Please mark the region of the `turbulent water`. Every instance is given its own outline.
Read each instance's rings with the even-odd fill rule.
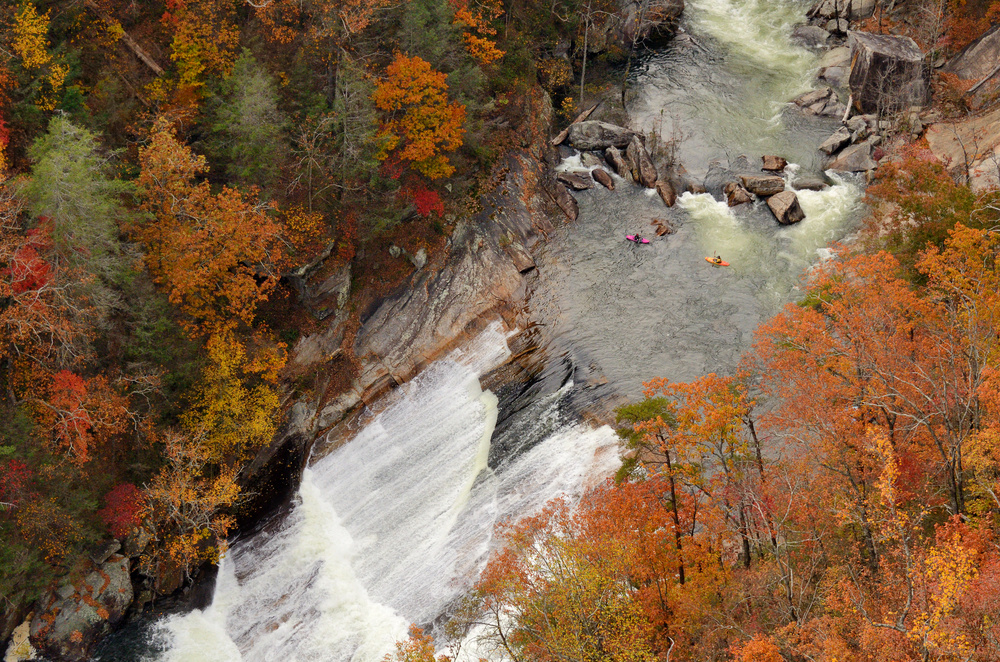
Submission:
[[[486,560],[497,521],[531,513],[555,495],[576,495],[612,472],[617,463],[616,439],[611,429],[582,426],[566,406],[581,389],[570,366],[527,406],[498,412],[498,398],[480,387],[479,377],[507,357],[506,337],[493,325],[470,346],[434,364],[394,394],[394,400],[345,445],[330,451],[320,443],[288,512],[249,538],[235,541],[220,568],[213,602],[208,608],[166,618],[145,632],[148,661],[380,661],[411,624],[434,625],[455,606]],[[538,258],[539,269],[550,289],[533,293],[534,315],[551,326],[551,337],[591,372],[604,372],[611,388],[635,397],[643,380],[656,375],[684,381],[707,372],[729,372],[752,341],[754,329],[793,297],[803,272],[822,258],[828,245],[850,233],[858,207],[859,189],[850,179],[836,179],[826,191],[798,193],[807,218],[797,226],[779,227],[762,203],[733,210],[708,195],[685,195],[669,211],[653,193],[619,180],[616,192],[598,188],[578,194],[580,220],[560,230]],[[800,117],[785,102],[810,86],[818,57],[790,42],[792,26],[802,21],[807,5],[797,0],[688,0],[683,35],[633,68],[626,95],[633,124],[660,142],[681,136],[677,158],[695,176],[738,155],[780,154],[793,162],[786,177],[818,171],[816,146],[831,131],[832,121]],[[642,248],[623,241],[626,231],[651,235],[653,219],[671,220],[678,232]],[[717,251],[733,266],[715,269],[703,259]],[[579,157],[571,157],[562,167],[580,168]],[[106,650],[101,659],[123,659]]]

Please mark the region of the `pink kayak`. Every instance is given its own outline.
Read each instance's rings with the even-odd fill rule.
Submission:
[[[631,242],[635,243],[648,244],[650,243],[649,239],[637,237],[636,235],[626,235],[626,239]]]

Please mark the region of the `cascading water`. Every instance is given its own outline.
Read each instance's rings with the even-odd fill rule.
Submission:
[[[507,356],[506,338],[496,323],[477,338],[472,346],[434,364],[401,389],[394,402],[365,425],[354,439],[312,463],[305,472],[293,509],[274,529],[234,543],[221,566],[213,604],[208,609],[170,618],[160,625],[160,636],[167,641],[163,661],[299,660],[380,660],[407,631],[409,623],[428,624],[447,611],[468,587],[487,557],[496,522],[534,511],[559,494],[576,495],[614,470],[617,460],[616,435],[608,428],[594,429],[557,419],[555,432],[494,470],[488,467],[490,439],[497,417],[497,398],[480,388],[478,376]],[[560,393],[556,393],[538,419],[557,416]]]
[[[164,662],[380,660],[412,623],[429,625],[451,610],[485,563],[496,522],[530,513],[558,494],[575,495],[612,472],[617,463],[616,437],[609,428],[591,429],[566,416],[561,405],[579,391],[569,376],[516,413],[518,419],[490,442],[498,416],[496,398],[480,389],[479,376],[508,356],[504,334],[494,325],[467,348],[436,363],[395,393],[395,399],[348,443],[329,452],[320,445],[288,513],[257,534],[235,542],[220,567],[213,604],[206,609],[166,618],[155,626],[160,652],[146,657]],[[762,204],[733,211],[708,195],[686,195],[669,211],[655,195],[621,180],[615,192],[599,188],[579,193],[580,218],[551,241],[537,262],[551,288],[533,293],[533,315],[549,324],[552,340],[607,377],[610,386],[635,397],[642,381],[656,375],[678,380],[731,369],[752,340],[754,329],[790,298],[803,271],[823,257],[824,247],[851,231],[860,191],[848,178],[834,178],[834,185],[820,192],[798,192],[807,219],[792,227],[779,227]],[[815,150],[835,122],[786,111],[786,101],[810,87],[817,57],[789,41],[792,26],[803,19],[808,4],[799,0],[689,0],[683,24],[689,36],[642,60],[628,82],[628,109],[634,126],[663,140],[680,135],[677,157],[693,174],[704,173],[713,158],[726,162],[736,155],[781,154],[795,163],[788,172],[816,172],[821,162]],[[643,248],[623,242],[625,232],[650,234],[648,222],[659,217],[676,222],[678,233]],[[716,251],[734,265],[720,270],[703,261]]]

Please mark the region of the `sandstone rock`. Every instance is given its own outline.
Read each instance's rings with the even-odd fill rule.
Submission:
[[[593,182],[590,176],[586,171],[582,172],[567,172],[563,171],[556,174],[557,180],[565,184],[576,191],[586,190],[593,187]]]
[[[671,207],[676,203],[677,194],[675,189],[671,182],[662,179],[655,182],[655,189],[664,203],[667,207]]]
[[[843,147],[851,142],[852,135],[849,129],[845,127],[841,127],[817,148],[826,155],[831,155],[839,150]]]
[[[660,219],[654,219],[651,224],[655,227],[654,233],[660,237],[676,233],[676,229],[672,223],[668,220]]]
[[[929,72],[924,63],[924,56],[914,41],[909,37],[875,34],[851,31],[848,38],[852,49],[852,65],[849,83],[855,106],[863,112],[870,112],[926,105],[930,98],[930,87]]]
[[[845,86],[850,68],[851,53],[849,48],[845,47],[839,47],[830,50],[820,59],[819,68],[817,74],[817,78],[821,81],[835,88],[841,88]]]
[[[788,225],[796,223],[804,219],[805,215],[799,204],[796,194],[792,191],[783,191],[768,198],[767,203],[778,222],[784,225]]]
[[[838,18],[844,18],[852,20],[864,19],[873,15],[877,0],[819,0],[808,13],[807,16],[827,19]]]
[[[751,194],[742,186],[735,182],[729,182],[724,188],[724,192],[726,196],[728,206],[733,207],[742,204],[749,203],[753,201]]]
[[[553,182],[551,189],[552,196],[556,203],[564,213],[570,221],[574,221],[578,218],[579,212],[578,204],[565,185],[560,182]]]
[[[504,249],[510,256],[518,272],[523,273],[529,272],[536,267],[536,263],[521,243],[511,240]]]
[[[779,172],[784,170],[787,165],[787,160],[782,157],[771,155],[766,155],[762,157],[762,165],[761,169],[765,171],[770,171]]]
[[[631,179],[631,175],[629,165],[625,158],[617,148],[612,146],[605,151],[605,157],[608,163],[613,169],[617,175],[625,179]]]
[[[810,107],[820,102],[824,102],[830,98],[833,94],[833,90],[827,86],[805,93],[792,100],[793,103],[801,107]]]
[[[860,172],[874,169],[877,165],[871,158],[871,145],[865,141],[851,146],[845,149],[830,162],[827,167],[832,170],[854,172]]]
[[[613,146],[619,148],[625,148],[635,135],[632,131],[619,126],[604,122],[590,120],[574,124],[569,127],[567,139],[569,145],[579,150],[589,150],[606,149]]]
[[[615,190],[615,185],[612,177],[604,170],[600,168],[595,168],[591,173],[593,179],[609,190]]]
[[[89,659],[89,653],[99,637],[107,633],[123,616],[133,597],[133,592],[129,571],[129,559],[118,554],[97,568],[76,585],[65,585],[42,600],[43,609],[33,617],[30,628],[32,643],[45,655],[59,660],[80,661]]]
[[[800,25],[794,29],[791,36],[793,40],[807,47],[819,47],[825,45],[829,39],[830,33],[821,27],[810,25]]]
[[[760,197],[765,197],[774,195],[784,190],[785,184],[783,177],[772,175],[740,175],[740,179],[744,188],[750,192]]]
[[[943,71],[957,75],[961,80],[974,80],[979,81],[993,73],[1000,62],[1000,25],[993,27],[980,37],[967,46],[944,66]]]
[[[657,180],[657,171],[639,137],[634,135],[626,150],[626,156],[630,164],[633,177],[635,180],[647,188],[654,188]]]

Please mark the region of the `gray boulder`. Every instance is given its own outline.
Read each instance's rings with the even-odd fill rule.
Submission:
[[[829,50],[820,60],[817,78],[828,85],[837,88],[845,87],[850,69],[851,57],[851,52],[849,48],[843,46]]]
[[[851,31],[849,35],[853,63],[849,79],[849,84],[856,108],[867,113],[926,105],[930,99],[930,73],[924,62],[924,56],[914,41],[909,37],[875,34]]]
[[[45,655],[57,660],[76,661],[88,660],[90,652],[98,638],[110,632],[113,626],[121,620],[133,597],[128,558],[120,555],[114,555],[79,582],[62,586],[42,600],[40,609],[32,620],[30,629],[32,644]]]
[[[657,180],[657,171],[639,137],[634,135],[626,150],[626,156],[634,179],[647,188],[653,188]]]
[[[772,212],[781,225],[789,225],[799,222],[806,217],[798,201],[796,194],[792,191],[783,191],[768,198],[767,203]]]
[[[794,29],[791,36],[793,40],[807,47],[817,48],[825,45],[830,37],[830,33],[821,27],[810,25],[800,25]]]
[[[740,175],[740,179],[744,188],[754,194],[760,197],[766,197],[774,195],[784,190],[785,184],[783,177],[772,175],[754,175]]]
[[[830,162],[827,167],[832,170],[852,172],[861,172],[871,170],[875,168],[877,164],[871,157],[872,145],[866,142],[862,142],[857,144],[847,147]]]
[[[840,150],[843,147],[851,142],[852,136],[851,131],[845,127],[839,127],[837,131],[824,141],[817,149],[825,154],[830,155]]]
[[[601,165],[602,161],[600,157],[591,152],[584,152],[580,154],[581,163],[584,167],[591,168]]]
[[[615,190],[615,185],[613,179],[604,169],[596,168],[591,172],[593,179],[609,190]]]
[[[636,134],[631,131],[619,126],[604,122],[589,120],[571,125],[568,130],[567,142],[574,148],[580,150],[591,150],[606,149],[613,146],[619,148],[625,148]]]
[[[942,71],[954,74],[964,80],[981,80],[993,73],[1000,64],[1000,25],[992,27],[992,28],[961,51],[946,64]]]
[[[804,190],[819,191],[828,187],[828,183],[823,177],[816,175],[805,175],[807,176],[798,177],[792,181],[792,188],[796,190]]]
[[[560,182],[554,180],[550,187],[550,193],[557,205],[564,213],[570,221],[574,221],[578,218],[579,210],[578,204],[571,194],[566,186]]]
[[[625,179],[631,179],[631,171],[628,163],[617,147],[612,146],[607,149],[605,153],[605,157],[608,163],[613,169],[617,175]]]
[[[827,23],[825,27],[828,32],[835,35],[842,35],[846,34],[849,28],[849,24],[846,19],[840,18],[842,19],[830,19]]]
[[[864,19],[873,15],[876,7],[876,0],[819,0],[807,14],[811,18],[819,18],[828,19],[841,18],[853,20]]]

